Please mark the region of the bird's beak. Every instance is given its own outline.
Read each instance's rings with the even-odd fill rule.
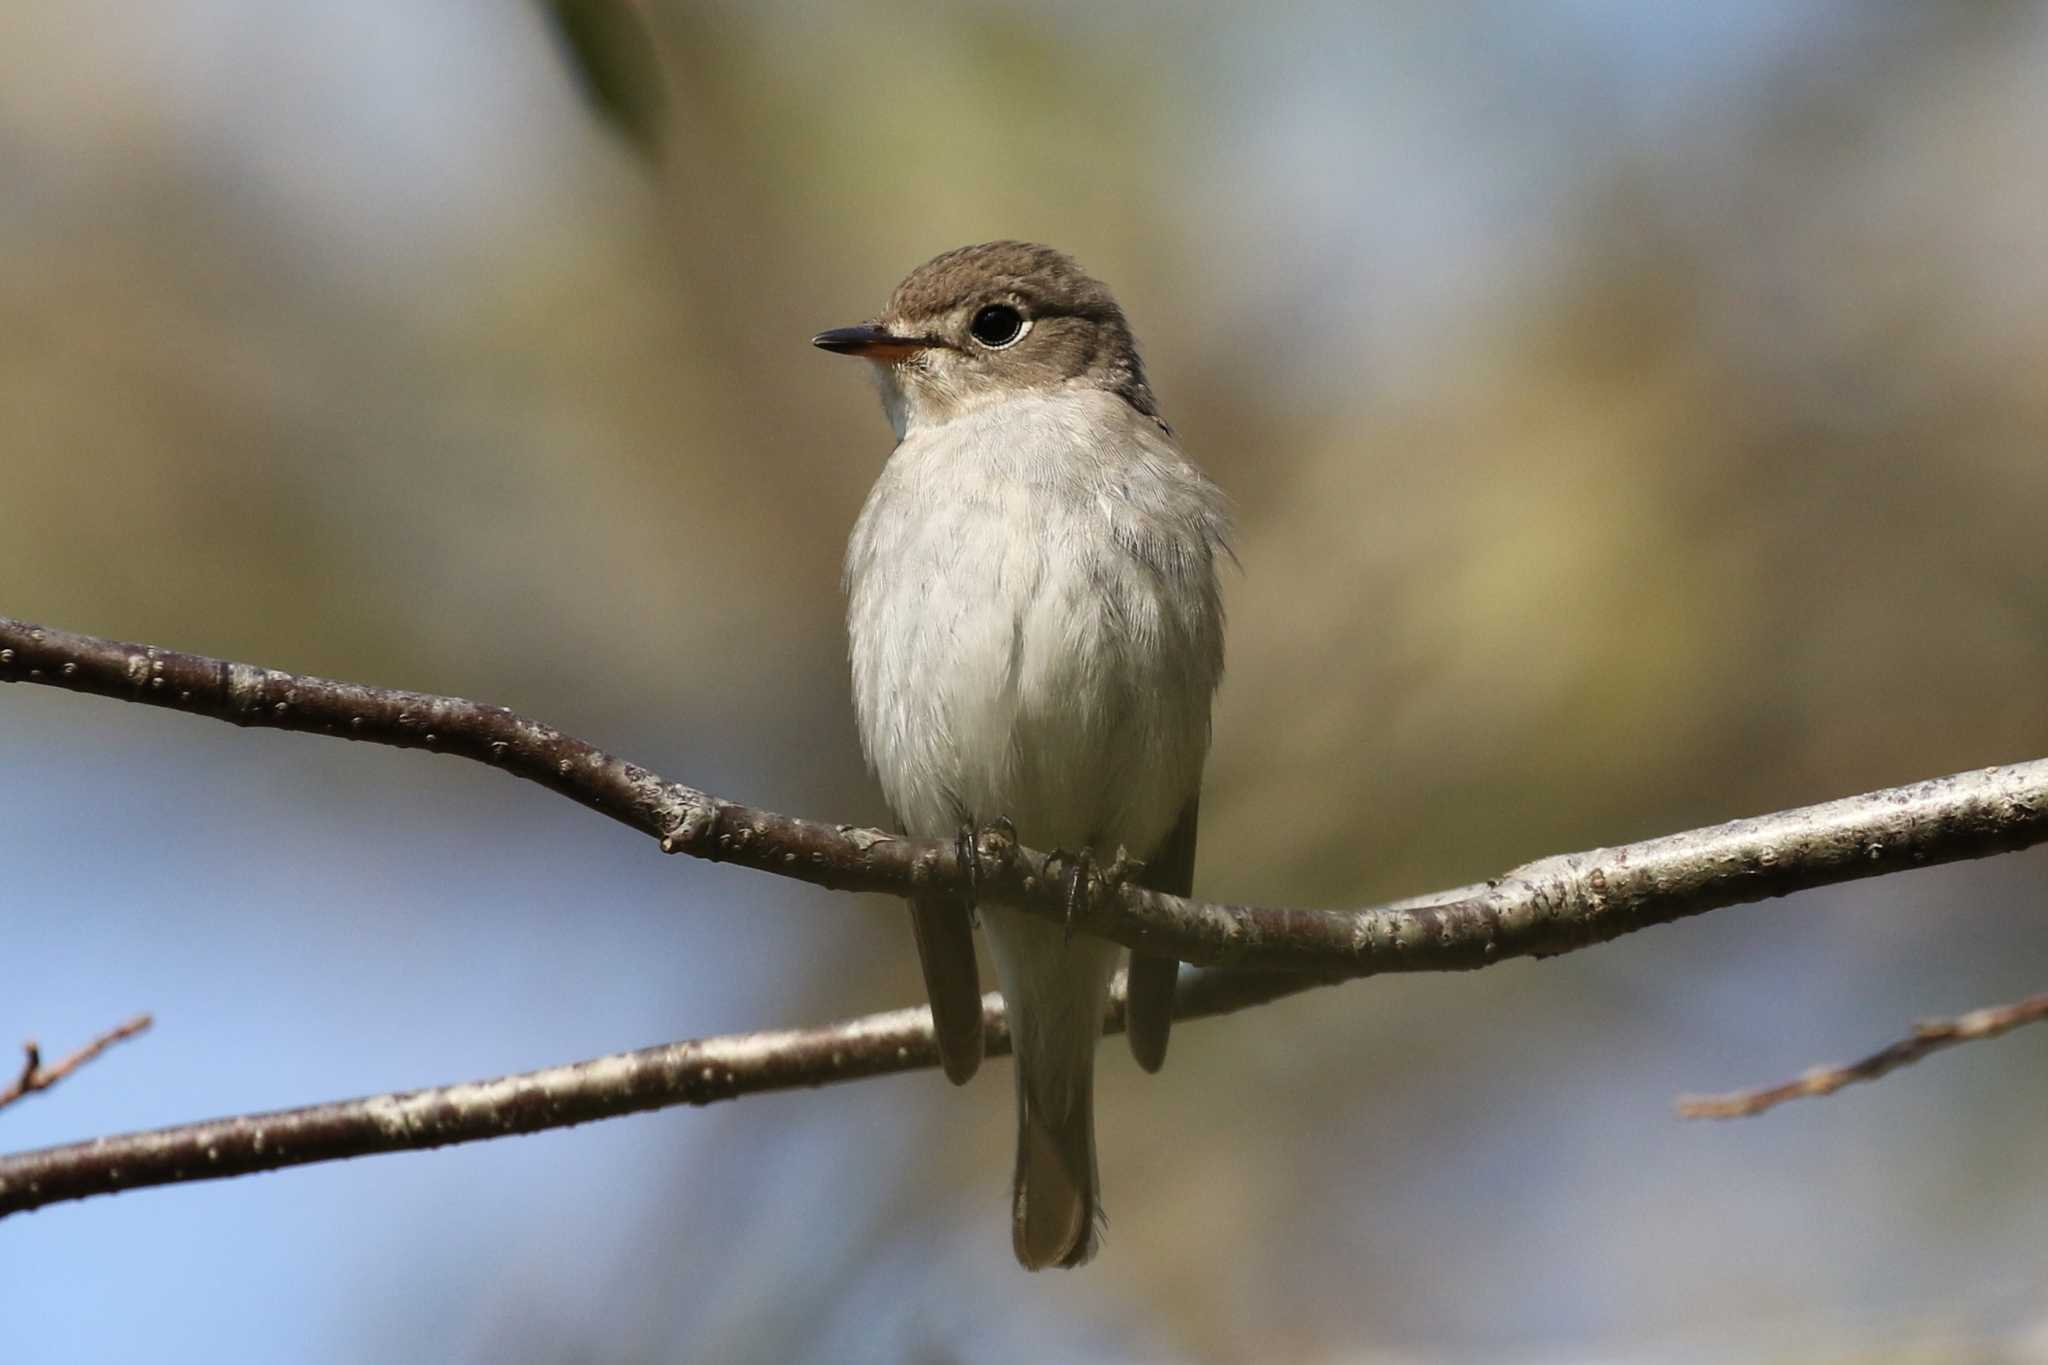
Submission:
[[[859,356],[873,361],[894,363],[923,350],[943,345],[937,338],[894,335],[877,323],[865,323],[860,325],[832,329],[813,336],[812,345],[835,353]]]

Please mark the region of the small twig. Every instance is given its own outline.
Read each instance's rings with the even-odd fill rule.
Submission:
[[[1995,1038],[2021,1026],[2048,1019],[2048,994],[2039,994],[2005,1006],[1981,1008],[1952,1019],[1921,1021],[1910,1035],[1852,1064],[1814,1067],[1795,1079],[1776,1086],[1709,1096],[1680,1096],[1677,1111],[1684,1118],[1736,1118],[1756,1115],[1790,1100],[1829,1095],[1849,1084],[1874,1080],[1935,1052],[1960,1043]]]
[[[32,1093],[47,1089],[115,1044],[137,1035],[151,1026],[153,1017],[145,1013],[136,1016],[104,1032],[73,1052],[48,1067],[42,1066],[40,1048],[33,1038],[24,1043],[24,1066],[13,1084],[0,1092],[0,1109]]]

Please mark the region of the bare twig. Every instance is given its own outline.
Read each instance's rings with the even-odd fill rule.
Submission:
[[[2048,1019],[2048,994],[2038,994],[2008,1005],[1978,1009],[1953,1019],[1920,1021],[1909,1035],[1854,1063],[1816,1067],[1781,1085],[1716,1095],[1682,1095],[1675,1104],[1682,1118],[1737,1118],[1757,1115],[1790,1100],[1826,1096],[1849,1084],[1875,1080],[1940,1050],[1961,1043],[1996,1038],[2016,1028]]]
[[[502,1137],[682,1104],[703,1105],[756,1093],[819,1086],[935,1066],[937,1055],[929,1009],[918,1006],[808,1029],[762,1032],[681,1042],[490,1080],[340,1101],[107,1137],[0,1157],[0,1216],[95,1195],[166,1184],[224,1178],[295,1165]],[[1185,974],[1175,1003],[1178,1018],[1226,1014],[1319,984],[1307,974],[1197,971]],[[986,1052],[1006,1056],[1010,1044],[1001,998],[992,992],[983,999]],[[1123,1028],[1124,987],[1118,979],[1105,1025],[1112,1033]]]
[[[1479,887],[1362,910],[1316,911],[1212,903],[1123,886],[1097,886],[1072,927],[1193,963],[1298,970],[1333,976],[1478,968],[1517,956],[1551,956],[1706,911],[1869,876],[2018,849],[2048,840],[2048,759],[1952,776],[1614,848],[1538,859]],[[0,617],[0,680],[37,683],[190,712],[240,725],[294,730],[459,755],[524,777],[661,840],[664,850],[742,865],[835,889],[908,895],[915,887],[966,891],[967,877],[953,839],[916,839],[786,816],[709,796],[498,706],[302,676],[202,656],[66,633]],[[978,896],[1065,921],[1071,910],[1046,855],[990,835],[981,839]]]
[[[153,1022],[151,1016],[145,1013],[133,1017],[99,1035],[52,1065],[43,1066],[38,1044],[32,1038],[24,1044],[24,1065],[16,1080],[0,1093],[0,1108],[4,1108],[29,1094],[48,1089],[80,1067],[93,1060],[108,1048],[149,1028]]]

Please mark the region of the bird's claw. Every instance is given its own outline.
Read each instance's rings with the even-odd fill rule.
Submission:
[[[961,865],[966,883],[964,897],[970,918],[978,924],[978,894],[986,863],[1001,867],[1007,864],[1017,844],[1015,826],[1008,817],[998,816],[978,829],[970,822],[963,822],[956,835],[956,857]]]
[[[1047,856],[1048,872],[1054,862],[1060,865],[1065,886],[1063,899],[1064,941],[1071,943],[1076,920],[1085,914],[1090,900],[1091,881],[1095,874],[1095,865],[1091,853],[1085,847],[1077,851],[1055,847]]]
[[[981,873],[979,853],[974,827],[963,823],[956,834],[955,847],[956,858],[961,865],[965,882],[965,897],[971,909],[977,899]]]
[[[1137,878],[1146,867],[1143,861],[1131,857],[1125,847],[1119,845],[1112,861],[1105,867],[1099,867],[1088,848],[1077,851],[1054,848],[1047,857],[1048,868],[1055,861],[1062,866],[1065,884],[1064,909],[1065,938],[1071,941],[1077,919],[1085,916],[1098,881],[1102,890],[1113,895]]]
[[[982,872],[980,853],[975,831],[972,824],[963,824],[956,834],[955,851],[963,871],[965,886],[962,896],[962,906],[971,927],[979,928],[978,895]]]

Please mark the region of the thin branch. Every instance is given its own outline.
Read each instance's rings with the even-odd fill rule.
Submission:
[[[303,1164],[497,1138],[682,1104],[701,1106],[750,1094],[819,1086],[936,1066],[937,1054],[929,1008],[917,1006],[814,1028],[721,1036],[643,1049],[511,1076],[162,1128],[0,1156],[0,1216],[101,1194],[182,1182],[219,1179]],[[1305,974],[1198,971],[1183,974],[1175,1014],[1182,1019],[1224,1014],[1319,984]],[[991,992],[983,1000],[986,1052],[1006,1056],[1010,1043],[1001,997]],[[1123,1030],[1124,981],[1116,980],[1106,1030]]]
[[[1756,1115],[1791,1100],[1829,1095],[1849,1084],[1875,1080],[1938,1051],[1962,1043],[1995,1038],[2024,1025],[2048,1020],[2048,994],[2038,994],[2008,1005],[1978,1009],[1953,1019],[1920,1021],[1909,1035],[1854,1063],[1816,1067],[1781,1085],[1716,1095],[1681,1096],[1675,1105],[1684,1118],[1738,1118]]]
[[[1362,910],[1316,911],[1212,903],[1099,882],[1072,928],[1193,963],[1308,971],[1333,977],[1478,968],[1517,956],[1550,956],[1714,909],[1875,875],[2024,848],[2048,839],[2048,761],[2034,759],[1613,848],[1540,859],[1480,887]],[[315,733],[463,756],[526,778],[661,840],[664,850],[741,865],[836,889],[907,895],[916,887],[968,892],[969,875],[951,839],[916,839],[785,816],[709,796],[499,706],[297,675],[197,655],[76,635],[0,617],[0,681],[31,682],[189,712],[241,725]],[[1069,912],[1056,864],[991,832],[982,835],[976,896],[1063,920]]]
[[[24,1044],[24,1065],[16,1080],[0,1093],[0,1109],[27,1096],[49,1088],[114,1045],[142,1032],[152,1026],[152,1017],[145,1013],[133,1017],[99,1035],[52,1065],[43,1066],[38,1044],[32,1038]]]

